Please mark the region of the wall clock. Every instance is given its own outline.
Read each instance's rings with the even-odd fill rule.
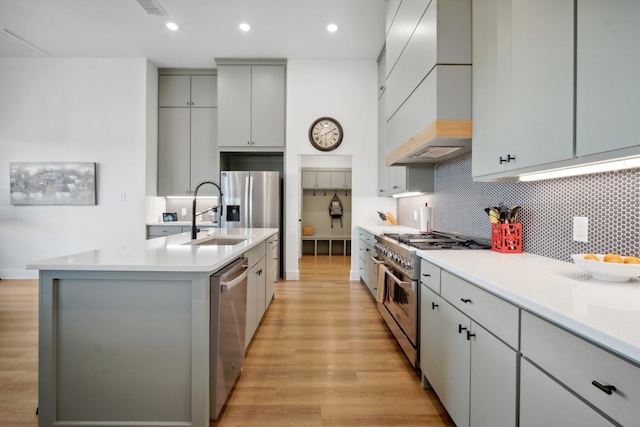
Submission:
[[[331,151],[337,148],[341,143],[343,139],[343,131],[342,127],[338,121],[330,117],[321,117],[313,122],[309,130],[309,139],[312,145],[317,149],[321,151]]]

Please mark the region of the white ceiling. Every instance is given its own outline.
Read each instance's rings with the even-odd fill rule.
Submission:
[[[170,17],[156,17],[147,14],[135,0],[0,0],[0,29],[5,29],[53,57],[148,58],[159,67],[188,68],[215,68],[214,57],[247,58],[342,59],[376,59],[384,43],[386,0],[157,0]],[[0,39],[0,57],[23,57],[27,55],[5,44]],[[172,20],[181,27],[173,33],[165,27],[166,20]],[[248,22],[252,28],[250,32],[244,33],[238,29],[239,22]],[[325,29],[330,22],[339,25],[338,32],[330,33]]]

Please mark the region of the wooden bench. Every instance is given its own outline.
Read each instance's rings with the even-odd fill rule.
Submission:
[[[330,255],[340,255],[344,256],[351,255],[351,236],[317,236],[302,236],[302,255]]]

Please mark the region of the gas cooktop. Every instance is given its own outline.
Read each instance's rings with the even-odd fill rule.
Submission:
[[[416,249],[423,250],[432,250],[451,249],[456,250],[479,249],[491,249],[491,244],[487,241],[482,241],[481,239],[465,238],[460,237],[441,232],[435,232],[430,233],[408,234],[384,233],[383,236]]]

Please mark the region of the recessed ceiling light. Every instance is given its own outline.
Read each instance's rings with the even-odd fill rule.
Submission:
[[[334,32],[337,31],[338,27],[336,24],[330,24],[327,26],[327,30],[330,32]]]
[[[239,29],[245,32],[249,31],[251,28],[249,24],[245,23],[241,23],[239,26]]]
[[[169,30],[175,31],[179,29],[179,26],[176,24],[172,22],[168,22],[166,25]]]

